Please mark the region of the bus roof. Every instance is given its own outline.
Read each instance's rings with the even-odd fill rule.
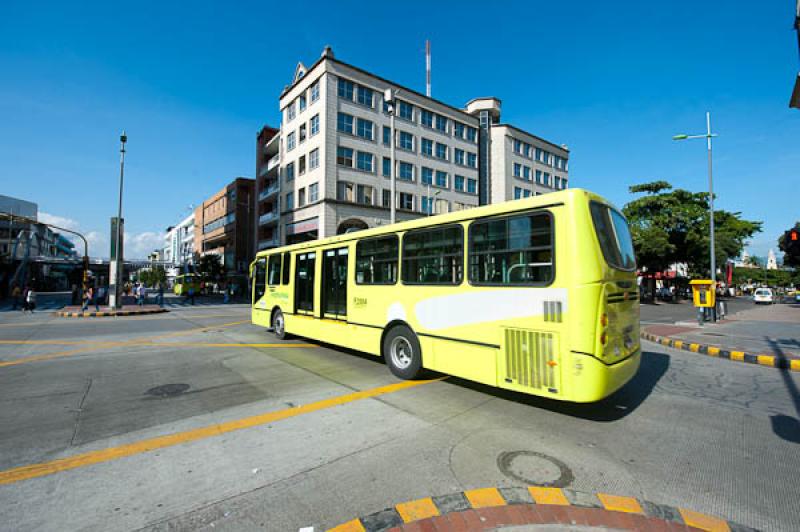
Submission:
[[[315,248],[322,246],[421,228],[440,225],[535,208],[567,204],[572,202],[576,196],[583,195],[589,200],[595,200],[611,205],[608,201],[593,192],[579,188],[574,188],[522,199],[487,205],[465,210],[436,215],[429,217],[425,216],[411,220],[395,223],[330,237],[264,250],[257,253],[256,258],[270,255],[277,252],[294,251]]]

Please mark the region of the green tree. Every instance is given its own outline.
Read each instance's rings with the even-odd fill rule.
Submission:
[[[638,264],[652,272],[663,271],[675,263],[688,263],[690,275],[707,276],[710,261],[708,256],[709,238],[708,193],[696,193],[681,189],[674,189],[666,180],[630,186],[631,193],[644,195],[626,204],[623,211],[630,224]],[[721,266],[730,258],[741,255],[746,240],[761,229],[762,222],[743,220],[740,213],[714,210],[716,263]]]
[[[215,254],[209,254],[201,256],[198,265],[198,272],[205,280],[221,280],[225,272],[224,266],[223,266],[219,256]]]
[[[780,236],[778,243],[780,250],[784,252],[783,261],[784,266],[800,267],[800,255],[797,251],[800,246],[794,245],[796,246],[790,248],[789,244],[786,240],[786,233]],[[800,230],[800,220],[794,225],[794,229]]]

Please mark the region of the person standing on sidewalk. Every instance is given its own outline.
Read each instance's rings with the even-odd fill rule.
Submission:
[[[195,299],[194,286],[193,284],[189,284],[188,290],[187,293],[187,299],[191,299],[191,304],[194,305],[195,303]]]
[[[31,287],[27,292],[25,299],[26,299],[27,308],[33,315],[36,305],[36,293]]]
[[[17,310],[20,303],[20,297],[22,292],[18,284],[14,283],[11,291],[11,295],[13,303],[12,310]]]
[[[163,308],[164,304],[164,287],[163,282],[159,282],[158,285],[158,293],[157,291],[158,296],[157,298],[159,306]]]

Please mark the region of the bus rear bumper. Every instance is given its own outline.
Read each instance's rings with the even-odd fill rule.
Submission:
[[[581,403],[595,402],[611,395],[631,380],[638,370],[641,360],[641,346],[630,356],[625,359],[609,365],[592,356],[574,353],[575,356],[580,356],[580,362],[583,367],[582,378],[577,378],[574,392],[568,400]]]

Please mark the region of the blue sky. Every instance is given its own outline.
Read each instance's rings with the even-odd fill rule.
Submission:
[[[254,177],[256,133],[263,123],[278,123],[278,96],[300,59],[310,65],[329,43],[338,58],[423,92],[424,88],[424,40],[433,42],[433,96],[458,107],[477,96],[495,95],[503,100],[503,120],[554,142],[570,145],[570,184],[597,191],[621,206],[630,199],[628,185],[661,178],[681,187],[699,191],[707,188],[705,143],[671,141],[673,133],[703,133],[707,109],[720,136],[715,143],[715,186],[720,207],[766,223],[749,249],[763,256],[783,231],[800,218],[800,111],[788,108],[788,98],[800,64],[792,20],[795,0],[676,2],[497,2],[490,10],[486,2],[202,2],[75,2],[36,3],[5,1],[0,24],[0,193],[37,202],[41,211],[91,235],[94,255],[108,255],[109,218],[115,214],[119,158],[117,137],[124,127],[129,135],[124,210],[130,255],[143,256],[160,242],[160,235],[198,203],[237,176]]]

